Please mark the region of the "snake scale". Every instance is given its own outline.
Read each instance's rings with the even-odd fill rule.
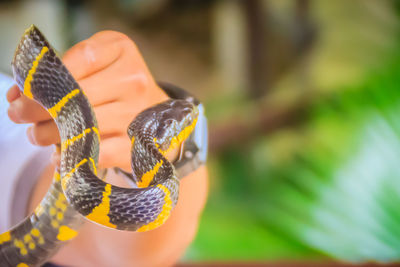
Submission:
[[[0,234],[0,266],[37,266],[45,262],[67,241],[76,236],[84,218],[110,228],[133,231],[145,231],[153,229],[164,223],[177,203],[179,191],[179,181],[173,164],[166,159],[166,153],[179,145],[190,135],[196,124],[198,113],[197,100],[171,99],[149,108],[138,115],[128,127],[128,135],[132,142],[131,155],[133,173],[132,177],[138,188],[125,188],[112,185],[96,177],[100,137],[94,112],[84,93],[43,35],[35,26],[31,26],[23,35],[15,53],[12,63],[14,78],[23,94],[41,104],[50,114],[56,122],[61,139],[61,163],[55,173],[52,184],[41,202],[30,216],[8,231]]]

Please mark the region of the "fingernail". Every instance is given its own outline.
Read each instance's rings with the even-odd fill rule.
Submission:
[[[21,95],[21,93],[18,87],[16,85],[12,87],[8,90],[6,97],[8,102],[10,103],[14,101],[20,97]]]
[[[27,131],[27,135],[28,139],[31,144],[35,145],[37,144],[33,134],[33,128],[32,126],[28,128]]]

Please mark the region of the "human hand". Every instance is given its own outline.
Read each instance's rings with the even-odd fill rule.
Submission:
[[[134,43],[127,37],[121,33],[106,31],[97,34],[71,48],[64,56],[63,61],[85,92],[93,106],[98,120],[101,137],[99,167],[106,168],[117,166],[127,171],[130,169],[130,141],[126,134],[127,127],[133,118],[142,110],[168,98],[154,81]],[[95,224],[85,224],[76,238],[64,246],[51,260],[58,265],[91,266],[120,266],[124,265],[153,266],[168,266],[176,262],[195,235],[199,217],[207,196],[207,168],[203,166],[182,179],[180,190],[180,199],[169,219],[164,225],[152,231],[141,233],[129,233],[105,228]],[[10,119],[17,123],[33,123],[27,133],[31,143],[38,145],[47,145],[56,144],[60,142],[57,128],[47,111],[35,102],[20,94],[18,89],[15,85],[7,92],[7,98],[10,103],[8,112]],[[52,179],[53,167],[48,166],[34,188],[29,205],[31,211],[40,202]]]
[[[98,123],[101,138],[100,147],[99,164],[100,168],[120,167],[126,171],[130,171],[130,141],[126,133],[127,126],[137,114],[146,108],[167,99],[166,95],[157,85],[144,62],[140,53],[132,40],[122,33],[110,31],[104,31],[96,34],[88,39],[77,44],[67,51],[62,60],[86,94],[94,108]],[[7,93],[7,98],[10,103],[8,114],[11,120],[17,123],[34,123],[27,131],[28,138],[32,144],[43,146],[60,143],[57,126],[47,111],[36,102],[21,94],[17,86],[12,86]],[[55,161],[59,161],[59,156],[55,155]]]

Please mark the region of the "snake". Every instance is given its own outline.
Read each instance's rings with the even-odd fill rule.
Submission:
[[[86,95],[58,56],[56,52],[36,26],[32,25],[24,33],[16,49],[11,65],[15,80],[22,93],[27,97],[36,101],[46,109],[57,125],[61,141],[59,148],[61,155],[60,165],[56,168],[52,182],[42,200],[30,215],[15,226],[0,235],[0,266],[39,266],[50,259],[60,247],[75,237],[84,221],[88,220],[106,227],[121,230],[142,232],[151,230],[160,226],[167,220],[178,201],[180,180],[173,164],[166,158],[166,154],[173,149],[179,147],[194,129],[198,116],[198,100],[193,97],[176,97],[176,93],[166,91],[170,98],[139,113],[130,124],[127,130],[131,143],[131,152],[132,180],[137,186],[128,188],[115,186],[105,181],[97,175],[100,135],[94,111]]]

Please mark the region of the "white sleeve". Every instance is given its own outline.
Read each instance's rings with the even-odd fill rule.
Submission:
[[[30,126],[25,124],[18,125],[10,121],[7,115],[8,103],[6,100],[6,92],[15,82],[9,77],[0,73],[0,171],[1,175],[0,180],[0,233],[6,230],[19,221],[26,215],[29,198],[32,189],[44,168],[47,164],[52,150],[51,146],[44,148],[31,145],[26,136],[26,129]]]

